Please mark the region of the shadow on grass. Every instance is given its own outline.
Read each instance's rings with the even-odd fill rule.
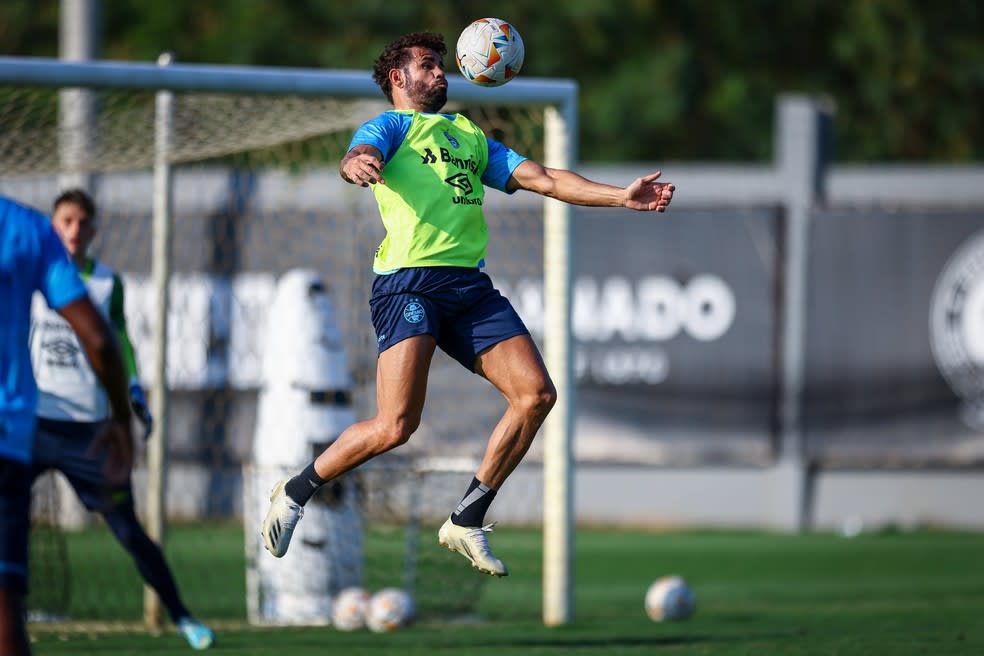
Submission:
[[[411,656],[450,653],[492,653],[504,655],[544,654],[611,653],[651,653],[651,650],[695,647],[700,651],[715,650],[715,644],[785,640],[790,638],[790,634],[764,633],[736,635],[696,635],[655,636],[651,635],[594,636],[576,632],[565,634],[537,635],[466,636],[419,632],[410,629],[390,634],[342,633],[330,629],[318,631],[297,631],[289,629],[281,632],[233,632],[219,635],[214,652],[256,656],[279,652],[305,656],[329,653]],[[130,656],[134,654],[168,656],[188,653],[188,647],[179,636],[115,635],[89,639],[76,635],[67,643],[52,642],[53,636],[46,636],[36,647],[38,654],[94,654]]]
[[[517,640],[505,640],[495,643],[502,647],[523,648],[553,648],[567,650],[577,649],[606,648],[657,647],[684,646],[714,642],[715,638],[704,636],[633,637],[609,638],[581,638],[573,636],[567,639],[551,638],[536,639],[532,638]]]
[[[737,641],[753,641],[787,639],[791,634],[767,633],[740,636],[728,635],[623,636],[619,637],[562,636],[528,637],[484,641],[483,646],[498,646],[508,653],[509,649],[532,649],[536,648],[565,650],[612,648],[663,647],[682,647],[705,644],[710,645],[720,642],[733,644]]]

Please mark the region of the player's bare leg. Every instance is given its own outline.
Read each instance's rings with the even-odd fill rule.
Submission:
[[[428,334],[404,339],[379,355],[376,376],[377,414],[373,418],[351,425],[314,460],[312,473],[322,483],[341,475],[374,457],[405,443],[419,426],[425,399],[429,368],[436,346],[434,338]],[[279,482],[272,492],[270,509],[264,521],[262,530],[265,546],[275,557],[282,557],[286,552],[294,529],[303,512],[303,505],[310,498],[311,492],[306,490],[307,496],[297,498],[287,493],[288,480]],[[315,487],[319,484],[313,481],[310,486]]]
[[[499,489],[525,455],[545,418],[556,402],[557,394],[536,345],[528,335],[520,335],[497,344],[479,355],[476,371],[488,380],[503,394],[509,405],[492,434],[477,474],[479,479],[494,489]]]
[[[556,391],[534,342],[527,334],[503,341],[480,354],[476,363],[476,372],[488,379],[506,398],[509,406],[492,433],[476,476],[461,503],[439,531],[439,541],[443,545],[466,556],[480,571],[496,576],[507,576],[508,569],[489,549],[486,533],[491,532],[492,525],[483,526],[485,512],[498,490],[526,454],[537,432],[556,400]]]
[[[403,340],[380,354],[376,374],[377,414],[371,419],[349,426],[314,462],[316,473],[325,480],[333,479],[370,459],[405,443],[419,426],[425,400],[429,369],[436,346],[434,338],[429,335],[420,335]]]

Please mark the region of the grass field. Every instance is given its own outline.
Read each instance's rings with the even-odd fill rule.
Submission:
[[[826,534],[790,536],[748,532],[653,533],[580,529],[576,541],[575,621],[567,627],[548,629],[540,624],[541,587],[540,533],[521,530],[496,530],[492,544],[512,569],[509,578],[489,581],[480,590],[479,623],[453,624],[425,621],[396,634],[342,633],[332,629],[251,629],[232,619],[244,617],[241,529],[223,528],[203,537],[201,528],[170,532],[168,554],[191,604],[201,616],[216,618],[222,625],[214,652],[251,656],[282,653],[286,656],[444,654],[494,654],[498,656],[549,654],[734,654],[746,655],[801,654],[984,654],[984,534],[929,531],[868,533],[852,539]],[[75,633],[32,624],[36,655],[88,654],[157,656],[192,653],[176,634]],[[684,574],[698,596],[698,613],[688,621],[661,625],[648,620],[641,605],[645,591],[652,579],[667,573]],[[74,567],[84,572],[95,562],[109,563],[118,577],[135,576],[125,557],[117,557],[103,530],[74,535],[69,549]],[[139,585],[131,598],[118,600],[122,616],[139,618]],[[204,571],[225,583],[202,590],[185,584],[199,579]],[[468,567],[460,557],[446,552],[446,567]],[[99,584],[85,580],[72,583],[77,589]]]

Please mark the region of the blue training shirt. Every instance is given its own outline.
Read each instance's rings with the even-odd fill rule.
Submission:
[[[29,349],[29,335],[33,291],[40,291],[49,305],[56,310],[87,295],[86,288],[48,219],[43,214],[0,195],[0,457],[27,463],[31,460],[37,393]]]
[[[412,122],[412,114],[394,111],[387,111],[363,124],[354,134],[348,149],[350,150],[357,145],[370,145],[378,149],[382,154],[384,164],[396,152],[405,139]],[[486,137],[488,144],[488,164],[481,177],[482,183],[487,186],[511,194],[506,188],[509,179],[518,165],[527,159],[501,143]],[[442,114],[452,120],[452,115]]]

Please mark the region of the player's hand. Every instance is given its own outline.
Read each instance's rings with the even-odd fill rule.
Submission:
[[[672,183],[655,182],[661,175],[660,171],[637,179],[625,189],[625,207],[639,211],[650,211],[665,212],[672,198],[675,187]]]
[[[131,406],[136,417],[143,426],[145,439],[149,437],[153,430],[153,417],[151,413],[142,388],[138,383],[132,383],[129,388],[129,395]]]
[[[365,187],[371,184],[385,184],[385,180],[381,173],[385,164],[373,155],[366,153],[358,153],[346,158],[342,166],[342,171],[345,178],[352,183]]]
[[[88,451],[89,457],[96,457],[107,454],[103,464],[103,473],[109,483],[114,485],[125,484],[129,480],[134,460],[134,448],[132,432],[129,417],[124,422],[114,418],[107,421],[96,435]]]

